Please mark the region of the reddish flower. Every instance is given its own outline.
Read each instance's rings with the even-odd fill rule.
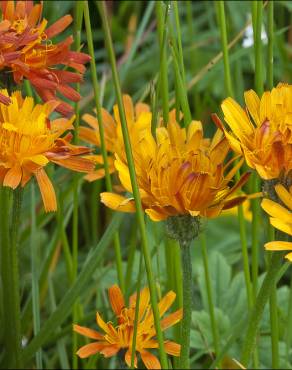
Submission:
[[[84,64],[90,60],[89,55],[79,52],[71,51],[70,48],[74,38],[70,36],[56,45],[50,40],[68,27],[72,21],[72,17],[69,14],[64,16],[47,28],[47,20],[42,19],[42,3],[34,5],[32,1],[28,1],[1,1],[2,19],[0,23],[0,70],[12,73],[14,82],[20,84],[24,78],[28,79],[42,99],[45,101],[56,99],[56,94],[58,93],[73,101],[79,101],[80,95],[69,84],[82,81],[82,76],[85,71]],[[73,111],[72,107],[67,103],[61,102],[56,110],[64,115],[71,115]],[[76,72],[55,69],[57,65],[61,65],[73,68]],[[1,95],[0,101],[5,104],[10,103],[5,96]]]

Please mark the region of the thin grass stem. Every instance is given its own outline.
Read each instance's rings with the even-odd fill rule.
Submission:
[[[91,69],[91,76],[93,85],[95,104],[97,113],[97,117],[99,128],[100,139],[101,147],[101,151],[103,159],[105,174],[106,189],[110,192],[112,191],[112,185],[110,175],[107,153],[106,147],[104,127],[103,123],[101,106],[100,99],[100,90],[97,75],[94,49],[92,33],[89,11],[88,1],[85,1],[84,12],[87,40],[89,54],[91,57],[90,65]],[[125,293],[125,284],[122,266],[122,259],[120,241],[118,231],[114,237],[114,243],[116,262],[118,279],[121,290]]]
[[[9,190],[2,187],[1,192],[2,197],[1,208],[2,212],[1,217],[1,235],[2,248],[1,260],[2,264],[1,269],[4,297],[5,331],[6,365],[8,369],[18,368],[22,368],[21,339],[21,324],[20,317],[21,313],[20,304],[19,267],[18,252],[18,244],[23,188],[18,188],[13,191],[13,199],[11,223],[9,226],[10,214]]]
[[[234,96],[232,83],[229,59],[229,52],[227,35],[226,24],[225,10],[224,1],[221,0],[217,2],[217,4],[219,25],[220,29],[223,58],[224,68],[225,88],[228,96],[232,97]],[[240,235],[242,252],[245,281],[246,290],[247,294],[248,306],[250,310],[253,300],[252,293],[252,289],[250,277],[250,273],[248,253],[247,239],[246,232],[246,224],[242,205],[237,206],[238,214],[238,218]],[[240,170],[236,174],[236,179],[239,180],[240,176]]]
[[[73,209],[72,232],[72,255],[73,279],[71,283],[77,278],[78,270],[78,259],[79,217],[79,186],[80,186],[78,174],[74,174],[73,181]],[[74,9],[75,16],[74,29],[74,42],[75,50],[79,50],[81,43],[81,32],[83,16],[83,6],[84,6],[82,1],[76,1]],[[79,139],[80,109],[78,101],[75,105],[74,139],[73,137],[74,144],[78,144]],[[72,365],[73,369],[78,369],[78,358],[75,354],[77,350],[78,344],[78,337],[77,333],[73,331],[72,336]],[[73,307],[73,322],[78,322],[79,316],[79,302],[77,301]],[[78,82],[76,85],[76,91],[80,93],[80,85]]]
[[[120,116],[125,149],[129,170],[134,199],[135,199],[136,210],[136,214],[141,237],[141,243],[145,261],[145,265],[148,279],[151,300],[157,337],[159,345],[159,352],[162,368],[168,369],[167,358],[164,347],[163,335],[160,324],[160,317],[158,307],[157,296],[154,278],[152,270],[150,253],[146,233],[143,208],[142,207],[140,195],[136,177],[135,168],[127,125],[119,79],[117,69],[115,56],[113,48],[106,10],[105,3],[104,1],[100,2],[97,2],[101,17],[105,36],[105,42],[109,57],[111,66],[113,79],[118,105],[119,112]]]
[[[138,328],[139,320],[139,312],[140,300],[141,280],[142,276],[143,254],[141,253],[140,255],[139,268],[137,285],[136,292],[137,296],[136,301],[135,312],[134,327],[131,352],[131,369],[135,369],[135,360],[136,344]]]
[[[191,247],[191,243],[184,243],[180,242],[181,256],[181,261],[183,276],[183,316],[181,330],[181,349],[179,363],[179,369],[190,369],[190,330],[192,318],[192,270]]]
[[[37,335],[40,330],[40,325],[41,321],[40,314],[40,302],[38,278],[39,278],[38,263],[38,244],[36,238],[36,222],[35,193],[34,182],[31,185],[31,233],[30,238],[31,260],[32,286],[32,296],[33,318],[33,327],[34,335]],[[36,353],[36,361],[37,369],[42,369],[42,352],[41,347]]]
[[[248,322],[247,330],[242,347],[241,362],[244,366],[248,366],[250,357],[255,347],[255,343],[258,330],[259,326],[265,306],[271,294],[273,287],[277,280],[278,274],[281,264],[283,257],[283,253],[273,252],[272,255],[270,264],[265,277],[258,294],[252,311],[251,310],[250,316]]]
[[[160,92],[162,100],[163,118],[164,122],[168,122],[169,108],[168,80],[167,55],[166,43],[167,39],[166,37],[167,29],[167,21],[168,11],[167,7],[164,8],[163,1],[156,1],[156,9],[157,25],[160,53],[160,65],[159,80]]]
[[[218,328],[216,319],[213,299],[213,295],[211,281],[209,269],[208,257],[207,252],[207,246],[206,237],[204,233],[200,233],[200,238],[202,253],[204,268],[205,278],[205,282],[206,284],[208,301],[210,318],[212,331],[213,340],[215,353],[217,357],[219,351],[219,341]]]
[[[225,85],[226,91],[228,95],[229,96],[233,96],[233,89],[231,79],[230,64],[229,59],[228,46],[226,24],[226,22],[224,2],[223,0],[219,0],[216,4],[217,4],[218,10],[218,16],[220,32],[221,37],[221,41],[223,56],[224,67]]]
[[[267,27],[268,33],[268,54],[267,61],[268,59],[267,70],[267,84],[269,89],[273,89],[274,79],[273,67],[274,59],[274,54],[273,50],[274,44],[274,1],[269,1],[267,7],[268,23]]]

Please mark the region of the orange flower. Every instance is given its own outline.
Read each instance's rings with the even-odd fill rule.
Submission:
[[[113,311],[117,318],[117,326],[111,322],[105,323],[97,311],[96,317],[97,325],[102,329],[105,335],[91,329],[77,325],[73,325],[74,331],[97,341],[86,345],[78,350],[77,355],[82,358],[88,357],[97,353],[101,353],[106,357],[111,357],[115,355],[122,349],[126,350],[125,355],[125,362],[130,368],[131,364],[132,343],[133,337],[135,316],[136,298],[136,294],[130,297],[130,302],[129,307],[126,307],[122,292],[118,286],[114,285],[109,290],[109,298]],[[149,288],[144,288],[140,294],[139,316],[137,326],[136,350],[140,353],[143,362],[147,369],[161,369],[160,361],[151,353],[147,349],[159,348],[157,340],[153,338],[156,334],[152,309],[149,301],[150,297]],[[179,322],[182,317],[182,310],[179,309],[161,320],[161,329],[165,330]],[[170,291],[160,301],[158,306],[161,317],[168,310],[174,301],[176,296],[174,292]],[[174,342],[168,340],[164,342],[166,352],[171,355],[175,356],[179,356],[180,352],[180,345]],[[135,366],[137,369],[137,358],[135,353]]]
[[[275,202],[269,199],[263,199],[261,205],[264,210],[270,215],[270,222],[272,226],[286,234],[291,237],[292,235],[292,188],[290,185],[289,192],[282,184],[278,184],[275,186],[275,190],[281,204]],[[289,251],[285,257],[292,262],[292,241],[272,241],[265,244],[265,249],[272,251]]]
[[[47,29],[47,20],[41,19],[42,13],[42,3],[33,5],[33,1],[17,1],[16,4],[12,1],[1,1],[2,17],[2,21],[0,24],[0,70],[12,72],[13,76],[14,82],[18,84],[25,78],[29,80],[44,101],[55,99],[57,92],[69,99],[73,101],[79,101],[80,95],[69,84],[82,81],[82,75],[85,71],[84,63],[89,61],[90,57],[83,53],[70,51],[70,47],[73,42],[72,35],[56,45],[52,43],[51,38],[57,35],[67,28],[72,21],[72,17],[69,14],[61,18]],[[62,101],[55,109],[64,115],[71,115],[73,112],[72,106]],[[71,67],[79,73],[56,69],[57,64]],[[4,95],[0,95],[0,101],[6,104],[9,102]]]
[[[19,91],[14,92],[10,98],[6,90],[1,90],[0,93],[10,99],[11,103],[7,106],[0,102],[0,180],[4,185],[14,189],[20,186],[24,187],[33,175],[35,177],[39,186],[46,211],[55,211],[57,206],[54,189],[44,169],[49,162],[52,162],[75,171],[88,172],[92,170],[93,166],[93,162],[79,156],[89,152],[88,148],[80,146],[71,145],[70,142],[72,135],[68,134],[64,137],[60,136],[66,131],[73,128],[72,124],[74,117],[69,120],[64,118],[60,118],[52,121],[48,118],[51,112],[55,109],[59,102],[55,101],[50,101],[42,105],[38,104],[34,105],[33,98],[29,97],[23,99]]]
[[[245,196],[232,197],[236,191],[247,181],[249,174],[244,174],[238,183],[230,187],[230,183],[243,161],[239,162],[236,166],[230,169],[233,159],[224,166],[224,162],[229,150],[229,144],[219,129],[212,140],[204,139],[202,125],[200,121],[192,121],[187,130],[183,128],[172,118],[166,127],[159,127],[156,131],[156,139],[151,132],[151,114],[142,116],[134,125],[135,129],[132,133],[131,141],[136,172],[142,203],[145,211],[154,222],[164,220],[171,216],[186,215],[196,216],[215,217],[219,215],[223,209],[228,209],[244,200]],[[125,198],[121,195],[110,193],[101,193],[101,201],[114,210],[125,212],[135,212],[135,204],[133,198]],[[130,177],[124,147],[116,148],[116,157],[115,166],[118,172],[121,183],[128,192],[132,192]],[[124,105],[128,121],[132,111],[131,106]]]
[[[113,107],[114,113],[113,118],[108,111],[102,108],[102,119],[104,127],[105,139],[106,150],[111,153],[108,157],[110,174],[111,173],[115,172],[113,152],[122,153],[124,152],[124,146],[121,125],[117,104]],[[127,124],[132,144],[136,142],[138,130],[141,130],[141,120],[145,120],[146,127],[151,127],[151,118],[150,107],[146,104],[138,102],[134,107],[131,97],[127,95],[123,95],[123,100],[126,111]],[[98,120],[95,116],[88,114],[84,114],[82,118],[90,127],[81,126],[79,129],[79,135],[81,139],[88,143],[100,148],[100,137]],[[94,181],[105,176],[105,172],[103,168],[99,168],[85,177],[88,181]],[[98,165],[103,165],[103,160],[102,155],[95,155],[94,158]],[[133,148],[135,150],[134,145]]]
[[[224,113],[224,119],[231,131],[225,129],[219,119],[215,116],[216,122],[224,132],[232,148],[235,152],[244,156],[247,163],[250,167],[255,169],[262,178],[266,180],[278,178],[282,175],[287,175],[292,168],[292,139],[291,120],[292,108],[291,104],[292,98],[292,85],[285,84],[281,84],[269,91],[264,92],[260,99],[252,89],[244,93],[246,109],[241,108],[239,104],[231,98],[225,99],[222,104],[222,109]]]

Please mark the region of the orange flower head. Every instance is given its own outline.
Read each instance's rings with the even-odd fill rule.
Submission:
[[[114,152],[122,153],[124,152],[124,148],[122,132],[120,119],[117,104],[114,107],[114,117],[106,110],[102,108],[102,120],[104,128],[105,142],[106,149],[109,153],[108,159],[109,161],[109,170],[111,174],[116,171],[114,164]],[[141,120],[145,120],[147,127],[151,122],[151,118],[150,107],[146,104],[138,102],[134,107],[132,100],[129,95],[124,95],[123,98],[126,114],[128,128],[132,143],[136,140],[137,128],[140,130],[141,124]],[[97,119],[95,116],[85,113],[82,118],[91,127],[81,126],[79,129],[79,135],[82,140],[99,148],[101,145],[100,141],[99,124]],[[105,176],[104,168],[99,168],[84,177],[89,181],[94,181]],[[103,160],[102,155],[95,155],[94,158],[96,162],[99,166],[103,166]]]
[[[14,189],[20,186],[24,187],[31,177],[35,176],[40,189],[46,211],[52,211],[56,210],[56,199],[54,189],[51,182],[45,172],[44,167],[50,162],[52,162],[75,171],[88,172],[92,170],[94,163],[80,156],[89,153],[89,148],[70,144],[71,134],[61,137],[62,134],[69,129],[73,129],[72,124],[74,117],[69,120],[64,118],[60,118],[52,121],[49,120],[49,115],[60,102],[54,101],[50,101],[42,105],[40,104],[35,105],[33,98],[29,97],[23,99],[19,91],[14,92],[10,97],[6,90],[1,90],[0,93],[10,99],[11,103],[8,106],[0,102],[0,179],[3,185]]]
[[[125,154],[121,123],[119,115],[118,107],[116,104],[113,109],[115,114],[113,116],[106,110],[102,108],[102,120],[104,128],[106,150],[109,152],[108,158],[109,164],[109,169],[110,173],[114,173],[116,169],[114,165],[114,153],[119,153],[125,160]],[[138,143],[141,129],[151,129],[151,120],[152,116],[149,105],[139,102],[134,105],[130,95],[123,95],[123,100],[129,133],[132,144],[132,149],[135,153],[136,144]],[[79,135],[82,140],[100,149],[101,145],[100,141],[99,124],[97,119],[95,116],[85,113],[82,118],[91,127],[81,126],[79,129]],[[84,177],[89,181],[94,181],[105,176],[104,168],[99,168]],[[96,155],[91,157],[93,157],[95,161],[100,167],[104,165],[102,155]],[[172,110],[169,114],[169,121],[175,121],[176,111]],[[164,124],[162,119],[160,118],[159,123],[160,127]]]
[[[172,216],[186,215],[212,217],[219,215],[222,210],[232,207],[245,199],[245,196],[232,197],[235,191],[247,181],[249,174],[244,174],[238,183],[230,187],[230,183],[237,170],[243,162],[241,161],[233,168],[228,170],[233,160],[224,165],[224,161],[229,150],[228,142],[219,129],[212,140],[204,138],[201,122],[193,121],[187,129],[183,128],[172,118],[166,127],[159,127],[156,131],[156,139],[151,132],[151,114],[140,116],[140,120],[135,123],[135,129],[132,134],[131,141],[138,184],[144,210],[153,221],[160,221]],[[111,193],[101,193],[101,201],[114,210],[129,212],[135,212],[135,206],[133,198],[127,199],[120,195]],[[116,148],[115,157],[115,166],[118,172],[121,183],[127,191],[132,192],[130,177],[124,147]]]
[[[13,75],[14,82],[18,84],[25,78],[29,80],[44,101],[55,99],[58,93],[73,101],[79,101],[80,95],[69,84],[82,81],[82,75],[85,71],[84,64],[90,60],[89,56],[83,53],[71,51],[70,48],[73,41],[72,35],[56,45],[50,40],[67,28],[72,21],[72,17],[69,14],[61,18],[47,29],[47,20],[41,19],[42,13],[42,3],[34,5],[32,1],[1,1],[2,19],[0,23],[0,68],[3,72],[3,76],[9,77],[9,73]],[[73,111],[72,106],[62,101],[55,109],[64,115],[72,115]],[[56,69],[56,65],[63,65],[74,69],[79,73]],[[0,95],[0,101],[6,104],[10,102],[4,95]]]
[[[263,199],[262,203],[262,207],[270,216],[270,222],[272,226],[286,234],[292,236],[292,188],[290,185],[289,191],[281,184],[276,184],[275,189],[276,193],[283,205],[281,205],[274,201],[269,199]],[[273,241],[265,244],[265,249],[273,251],[290,251],[285,257],[290,261],[292,261],[292,242],[286,241]]]
[[[104,333],[100,333],[91,329],[77,325],[73,325],[74,331],[96,341],[82,347],[78,350],[77,355],[82,358],[86,358],[97,353],[101,353],[106,357],[111,357],[117,354],[121,350],[125,350],[125,362],[130,368],[131,362],[132,346],[135,320],[136,294],[130,297],[129,307],[126,307],[122,292],[118,286],[114,285],[109,290],[109,299],[117,321],[116,325],[111,322],[105,323],[97,311],[96,317],[97,325],[101,328]],[[147,349],[153,349],[158,348],[158,343],[155,337],[156,333],[153,314],[150,302],[150,294],[148,288],[144,288],[140,294],[139,314],[138,315],[136,344],[135,351],[139,352],[142,360],[147,369],[161,369],[160,361]],[[163,331],[179,322],[182,317],[182,309],[179,309],[162,319],[160,323]],[[161,300],[158,305],[160,316],[161,318],[170,307],[174,301],[176,296],[174,292],[170,290]],[[167,339],[164,343],[165,351],[169,354],[175,356],[179,356],[180,352],[180,345]],[[134,364],[137,369],[137,357],[135,352]]]
[[[292,131],[291,127],[292,121],[292,85],[284,84],[280,84],[270,91],[266,91],[260,99],[253,90],[245,91],[245,95],[246,110],[242,109],[231,97],[223,101],[222,106],[225,121],[231,130],[231,132],[224,128],[218,119],[217,120],[225,134],[232,148],[235,152],[244,156],[247,163],[250,167],[255,169],[264,180],[268,180],[278,178],[283,175],[286,176],[292,168]]]

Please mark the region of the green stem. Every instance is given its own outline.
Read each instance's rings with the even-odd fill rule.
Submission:
[[[131,368],[134,369],[135,367],[135,360],[136,344],[138,327],[139,319],[139,315],[140,295],[141,285],[142,269],[143,261],[142,256],[143,256],[141,252],[140,256],[139,269],[138,275],[137,290],[136,288],[137,294],[135,310],[134,327],[131,352]]]
[[[17,189],[13,191],[13,200],[11,224],[9,229],[9,211],[10,207],[9,196],[9,190],[2,187],[1,192],[2,193],[1,206],[2,213],[1,214],[1,248],[2,252],[1,259],[2,264],[1,268],[4,302],[4,327],[5,339],[6,357],[7,361],[6,365],[8,369],[18,368],[22,368],[21,347],[20,295],[19,282],[18,249],[18,242],[19,224],[21,210],[22,196],[22,189]]]
[[[286,359],[287,363],[289,363],[290,355],[290,351],[292,339],[292,276],[291,274],[290,281],[289,301],[287,316],[288,319],[287,322],[285,334],[286,352]]]
[[[229,59],[228,46],[227,34],[226,27],[226,21],[225,14],[224,1],[220,0],[217,2],[218,10],[218,16],[220,31],[223,56],[224,67],[225,83],[226,91],[229,96],[233,96],[233,92],[231,78]]]
[[[262,53],[262,48],[261,31],[262,27],[263,9],[263,5],[262,1],[256,1],[256,12],[255,17],[256,15],[255,21],[253,21],[253,26],[255,45],[254,43],[255,53],[255,86],[257,94],[260,96],[263,94],[263,86]]]
[[[164,345],[163,335],[160,324],[160,316],[158,307],[157,296],[152,268],[149,248],[147,240],[145,223],[144,220],[144,214],[141,201],[139,189],[136,177],[134,161],[132,153],[129,135],[124,108],[122,96],[114,51],[109,27],[105,4],[105,1],[97,2],[102,20],[105,37],[105,42],[109,57],[112,71],[112,75],[116,94],[122,129],[126,155],[133,192],[136,208],[136,215],[141,237],[141,244],[144,257],[150,292],[151,302],[153,312],[157,338],[159,345],[159,352],[162,368],[168,369],[167,357],[165,352]]]
[[[268,88],[271,89],[273,88],[273,52],[274,32],[274,1],[269,1],[267,6],[268,18],[268,24],[267,29],[268,27],[268,53],[267,76],[267,80]]]
[[[274,284],[271,291],[271,294],[269,302],[270,308],[270,319],[271,333],[272,355],[272,368],[275,369],[279,369],[279,334],[278,319],[277,298],[277,293],[276,284]]]
[[[179,55],[180,67],[182,78],[183,83],[184,85],[186,84],[185,73],[184,65],[183,52],[180,23],[179,14],[178,2],[176,0],[174,1],[173,2],[173,7],[175,19],[175,22],[177,34],[178,53]]]
[[[163,14],[163,1],[156,1],[156,7],[157,25],[159,42],[160,52],[160,63],[159,82],[162,101],[163,115],[163,119],[164,123],[168,123],[169,107],[168,81],[167,70],[167,60],[166,39],[167,25],[166,21],[168,12],[166,7],[165,10],[165,14]]]
[[[240,235],[242,252],[245,282],[248,305],[248,307],[250,310],[253,304],[253,295],[251,282],[250,273],[249,263],[248,250],[247,240],[246,233],[246,228],[244,216],[243,209],[242,205],[238,205],[238,218]]]
[[[255,89],[258,95],[262,96],[264,88],[263,86],[262,51],[261,28],[262,30],[263,4],[261,1],[253,1],[252,4],[252,18],[254,38],[255,67]],[[260,224],[259,225],[260,217],[260,204],[258,199],[254,199],[252,202],[252,271],[253,293],[254,300],[257,295],[258,275],[258,262],[259,246]],[[259,179],[257,173],[253,173],[252,184],[252,192],[255,193],[259,191]],[[259,365],[256,362],[255,365]]]
[[[31,234],[30,238],[31,250],[31,262],[32,284],[32,295],[33,317],[33,325],[34,335],[36,336],[40,330],[40,312],[39,291],[38,276],[39,278],[38,263],[38,256],[37,258],[38,250],[38,244],[36,240],[36,220],[35,197],[35,193],[34,182],[31,185]],[[37,369],[42,369],[42,352],[41,347],[36,353],[36,361]]]
[[[78,247],[79,225],[79,178],[78,174],[74,174],[73,181],[73,204],[72,237],[72,253],[73,275],[73,280],[77,279],[78,269]],[[74,29],[74,42],[75,50],[79,50],[81,43],[81,32],[83,16],[83,1],[76,1],[74,9],[75,16]],[[78,346],[78,337],[77,333],[73,331],[72,336],[72,365],[73,369],[78,369],[78,358],[75,354]],[[79,137],[80,112],[79,105],[78,101],[75,105],[75,117],[76,115],[74,126],[74,143],[78,145]],[[73,307],[73,322],[79,322],[79,307],[80,303],[77,301]],[[80,85],[78,82],[76,85],[76,91],[79,92],[80,90]]]
[[[200,236],[202,252],[204,268],[205,276],[205,280],[206,284],[208,301],[211,324],[213,339],[215,354],[218,355],[219,351],[219,342],[218,329],[215,314],[213,299],[212,289],[209,268],[207,251],[206,236],[202,232]]]
[[[171,44],[171,50],[173,58],[174,67],[176,80],[177,82],[177,90],[180,102],[181,107],[184,115],[184,124],[186,128],[189,125],[192,120],[190,108],[189,104],[186,90],[184,85],[182,79],[179,66],[179,57],[176,51],[176,49],[173,38],[172,40],[173,40]]]
[[[253,296],[255,300],[257,294],[258,276],[258,265],[259,245],[260,223],[260,204],[259,199],[254,199],[251,201],[252,215],[252,247],[251,251],[252,255],[252,274],[253,292]],[[256,194],[259,190],[259,177],[255,171],[252,175],[252,192]]]
[[[96,68],[94,48],[90,18],[89,11],[88,1],[84,1],[84,15],[86,30],[88,48],[91,59],[90,63],[94,94],[97,117],[99,128],[100,140],[101,146],[101,150],[105,172],[106,188],[108,192],[112,192],[112,185],[110,176],[108,159],[105,138],[104,126],[103,123],[101,106],[100,99],[100,90],[97,76],[97,72]],[[117,232],[114,238],[114,245],[116,260],[118,279],[121,290],[125,293],[125,284],[122,266],[122,261],[119,235]]]
[[[182,369],[190,369],[189,359],[190,355],[190,333],[192,317],[192,271],[191,248],[191,243],[184,243],[180,242],[181,252],[181,257],[183,276],[183,314],[181,336],[181,348],[179,368]]]
[[[273,252],[268,270],[258,294],[252,311],[249,318],[246,335],[242,347],[241,362],[244,366],[248,366],[250,357],[255,347],[256,338],[258,331],[259,326],[265,306],[269,298],[274,285],[277,281],[278,273],[281,267],[281,263],[283,258],[283,253]]]
[[[272,365],[273,369],[278,369],[279,367],[279,332],[278,319],[277,296],[277,282],[275,282],[274,286],[273,284],[271,295],[269,300],[270,314],[271,341],[272,351]],[[272,225],[269,222],[268,227],[268,240],[271,241],[275,240],[275,231]]]
[[[221,36],[221,40],[224,66],[225,86],[227,94],[232,97],[234,96],[231,75],[229,60],[228,41],[227,36],[226,23],[224,1],[221,0],[217,2],[218,9],[218,17]],[[238,205],[238,218],[242,251],[244,272],[248,304],[249,309],[251,308],[253,300],[249,266],[248,251],[245,220],[242,205]],[[239,180],[240,176],[239,170],[236,175],[236,179]]]

